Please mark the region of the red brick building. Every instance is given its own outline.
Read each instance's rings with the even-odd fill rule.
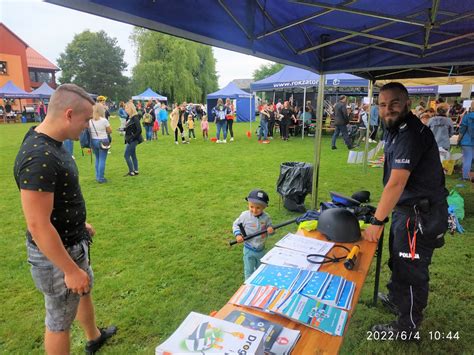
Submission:
[[[57,88],[55,73],[60,69],[27,44],[6,26],[0,22],[0,87],[10,80],[17,86],[22,89],[29,92],[39,87],[44,81],[53,88]]]

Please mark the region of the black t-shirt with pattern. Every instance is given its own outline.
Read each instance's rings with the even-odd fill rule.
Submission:
[[[54,203],[51,215],[51,222],[58,232],[64,245],[69,246],[89,237],[88,233],[85,227],[86,215],[85,202],[80,189],[78,171],[76,164],[69,153],[63,148],[63,144],[44,134],[36,132],[33,126],[25,136],[15,161],[14,175],[18,188],[26,190],[50,192],[54,193]],[[32,242],[31,235],[27,230],[27,237]]]

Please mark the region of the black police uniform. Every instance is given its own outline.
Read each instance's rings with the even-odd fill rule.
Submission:
[[[434,249],[441,247],[444,243],[444,234],[447,229],[447,222],[448,216],[446,199],[448,192],[445,187],[445,179],[439,156],[438,146],[430,129],[424,125],[419,119],[410,112],[401,126],[387,132],[385,150],[384,176],[383,181],[385,186],[388,182],[392,169],[405,169],[411,172],[404,190],[393,212],[389,241],[389,249],[390,253],[389,266],[392,272],[391,278],[387,286],[389,290],[389,297],[397,306],[399,310],[398,326],[409,329],[416,329],[420,324],[423,318],[422,311],[427,306],[429,277],[429,267]]]

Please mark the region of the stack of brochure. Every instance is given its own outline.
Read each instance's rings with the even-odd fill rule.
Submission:
[[[195,353],[204,354],[209,354],[213,353],[224,354],[232,353],[241,354],[264,354],[264,332],[254,329],[250,329],[234,323],[193,312],[191,312],[174,333],[163,343],[157,346],[155,353],[160,355],[183,354],[191,354]]]
[[[261,264],[257,270],[247,279],[245,283],[257,286],[269,286],[287,290],[292,292],[299,293],[305,296],[322,302],[329,305],[348,310],[351,309],[352,300],[355,289],[354,283],[339,276],[330,274],[326,272],[314,272],[296,268],[272,265]]]
[[[275,313],[299,322],[305,325],[332,335],[342,336],[345,324],[348,316],[346,311],[336,308],[302,295],[296,292],[269,286],[265,286],[243,285],[229,301],[234,304],[254,308]]]
[[[276,301],[270,303],[268,310],[294,320],[312,328],[325,332],[331,335],[343,336],[345,325],[347,321],[348,315],[346,311],[336,308],[294,292],[289,293],[285,290],[280,290],[275,297]]]
[[[340,276],[330,274],[326,272],[314,272],[309,280],[305,285],[300,292],[302,295],[321,301],[326,304],[349,310],[350,310],[355,289],[355,285],[354,282],[347,280]]]
[[[282,355],[290,354],[300,336],[300,331],[287,328],[252,314],[236,310],[231,312],[225,319],[226,320],[243,326],[252,329],[261,331],[265,333],[264,340],[264,344],[265,354]]]

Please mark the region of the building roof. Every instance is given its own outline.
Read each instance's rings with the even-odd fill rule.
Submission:
[[[52,63],[31,47],[26,48],[27,66],[30,68],[47,69],[57,71],[61,70],[56,66],[56,65]]]
[[[12,34],[14,37],[26,47],[28,47],[28,44],[25,42],[19,37],[3,23],[1,21],[0,23],[0,27],[6,28],[5,29],[5,30]]]

